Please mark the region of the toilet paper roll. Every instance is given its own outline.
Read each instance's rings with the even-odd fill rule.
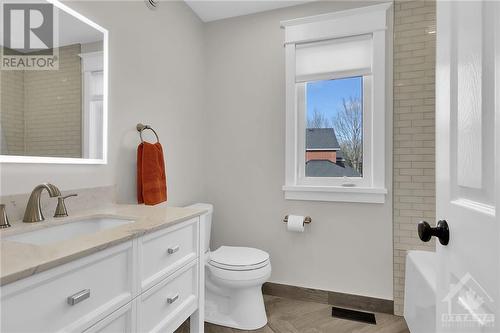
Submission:
[[[288,231],[297,232],[303,232],[304,230],[304,216],[292,215],[288,215],[288,219],[287,226]]]

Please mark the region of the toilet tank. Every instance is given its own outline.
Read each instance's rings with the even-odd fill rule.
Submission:
[[[212,204],[204,203],[196,203],[185,207],[187,208],[191,208],[202,209],[209,211],[203,215],[201,215],[205,217],[205,235],[204,250],[205,252],[209,251],[211,232],[212,220],[213,210],[213,206]]]

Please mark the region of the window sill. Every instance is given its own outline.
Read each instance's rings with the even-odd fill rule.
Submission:
[[[346,202],[369,203],[377,203],[381,204],[385,203],[385,198],[388,190],[384,188],[350,187],[332,186],[310,186],[295,185],[291,186],[283,186],[283,190],[285,194],[285,199],[288,200],[323,201],[334,202]]]

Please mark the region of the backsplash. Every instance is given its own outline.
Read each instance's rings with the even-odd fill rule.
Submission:
[[[62,196],[74,193],[79,195],[76,197],[69,198],[65,201],[69,216],[73,212],[92,209],[93,208],[101,208],[111,204],[116,203],[116,195],[115,186],[109,186],[105,187],[101,187],[80,189],[64,191],[61,189]],[[7,213],[10,221],[17,221],[22,220],[30,194],[30,193],[23,194],[0,196],[0,203],[6,204]],[[48,218],[53,216],[57,203],[57,198],[50,198],[45,191],[42,194],[41,201],[42,211],[47,219]]]

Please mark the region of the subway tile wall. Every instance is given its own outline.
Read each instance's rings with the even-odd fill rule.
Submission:
[[[52,70],[1,71],[1,102],[0,106],[2,138],[2,152],[11,155],[47,156],[68,157],[81,157],[82,102],[81,83],[81,50],[80,43],[59,48],[59,70]]]
[[[435,1],[404,1],[396,0],[394,16],[394,169],[394,209],[393,213],[394,231],[394,296],[395,314],[402,315],[404,302],[405,257],[407,250],[418,249],[434,251],[435,242],[423,243],[418,237],[416,226],[420,220],[427,220],[430,224],[435,224],[435,79],[436,5]]]
[[[27,155],[42,156],[75,157],[81,157],[81,126],[82,112],[81,71],[80,44],[76,44],[59,48],[59,69],[52,71],[25,71],[25,147]]]
[[[0,131],[0,154],[23,155],[25,150],[24,143],[24,71],[2,71],[0,73],[0,122],[1,126]]]

